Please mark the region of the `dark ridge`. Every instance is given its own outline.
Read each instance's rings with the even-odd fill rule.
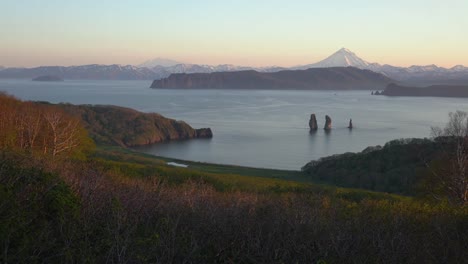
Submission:
[[[369,70],[363,70],[352,67],[334,67],[332,68],[313,68],[305,70],[288,70],[276,72],[259,72],[251,70],[247,71],[204,73],[182,74],[172,74],[168,77],[160,80],[153,81],[151,88],[192,89],[279,89],[302,90],[362,90],[383,89],[388,84],[393,81],[382,74],[373,72]]]

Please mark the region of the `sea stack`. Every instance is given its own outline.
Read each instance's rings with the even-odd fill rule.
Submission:
[[[316,131],[318,129],[317,120],[315,114],[311,114],[309,122],[310,131]]]
[[[331,130],[332,126],[332,122],[331,118],[327,115],[325,117],[326,121],[325,119],[325,124],[324,129],[327,130]]]
[[[353,129],[352,119],[350,119],[349,122],[348,129]]]

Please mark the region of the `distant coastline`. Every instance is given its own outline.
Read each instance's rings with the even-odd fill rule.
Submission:
[[[459,97],[468,98],[468,85],[436,85],[424,87],[414,87],[398,85],[393,83],[388,85],[386,89],[380,93],[380,95],[393,96],[409,96],[432,97]]]
[[[44,76],[39,76],[35,78],[32,79],[32,81],[51,82],[61,82],[65,80],[57,76],[49,75],[42,75]]]

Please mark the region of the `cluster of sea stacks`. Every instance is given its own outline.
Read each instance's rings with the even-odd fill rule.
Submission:
[[[318,130],[318,128],[316,116],[315,114],[311,114],[309,122],[310,132],[314,132]],[[324,130],[326,131],[330,131],[332,128],[332,120],[327,114],[325,117],[325,121]],[[352,119],[350,119],[349,122],[348,129],[352,129],[353,127]]]

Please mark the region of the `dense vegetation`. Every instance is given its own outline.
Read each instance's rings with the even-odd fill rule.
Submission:
[[[451,202],[466,205],[468,201],[468,113],[458,111],[449,115],[449,121],[444,128],[432,128],[434,138],[430,139],[401,139],[388,142],[383,148],[379,146],[367,148],[359,153],[348,153],[322,158],[316,161],[311,161],[301,169],[312,179],[321,182],[346,187],[350,187],[410,195],[428,195],[440,200],[445,199]]]
[[[332,184],[337,186],[359,188],[394,193],[411,194],[415,194],[418,182],[429,173],[427,164],[439,157],[441,146],[449,143],[440,139],[436,140],[424,139],[402,139],[389,142],[382,147],[370,147],[359,153],[346,153],[323,158],[307,164],[301,169],[313,179],[322,182]]]
[[[143,113],[132,109],[116,106],[59,104],[58,106],[68,113],[82,120],[91,137],[99,144],[116,145],[128,147],[131,146],[145,145],[164,141],[197,138],[212,138],[212,133],[209,128],[198,129],[194,129],[186,123],[182,121],[178,121],[164,117],[156,113]]]
[[[57,106],[51,105],[45,105],[29,102],[22,102],[10,96],[6,95],[0,93],[0,149],[4,151],[9,151],[17,153],[27,153],[38,159],[66,157],[77,156],[84,156],[93,146],[92,140],[87,136],[87,132],[81,125],[80,119],[70,116]]]
[[[166,165],[165,160],[117,148],[98,148],[94,153],[80,145],[55,157],[48,152],[46,159],[36,151],[24,151],[21,145],[19,123],[12,122],[7,124],[2,122],[3,128],[14,132],[2,134],[2,145],[0,157],[0,263],[7,263],[284,263],[461,263],[468,258],[468,208],[463,206],[382,193],[268,178],[268,174],[278,178],[281,173],[299,178],[299,172],[287,172],[190,163],[190,168],[175,168]],[[58,110],[49,106],[24,103],[10,97],[1,98],[15,104],[20,114],[23,105]],[[64,115],[62,120],[73,120],[72,116]],[[0,112],[0,119],[5,120],[6,116]],[[79,123],[75,129],[83,131]]]

